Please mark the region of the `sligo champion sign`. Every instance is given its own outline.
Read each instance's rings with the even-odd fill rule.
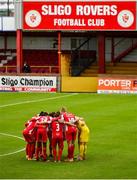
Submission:
[[[23,3],[23,29],[30,30],[101,30],[136,30],[136,2],[129,1],[120,1],[122,2],[110,1],[109,2],[103,1],[98,2],[92,1],[55,1],[27,1]]]
[[[56,77],[52,77],[34,76],[0,76],[0,91],[18,91],[35,92],[56,92],[57,90],[57,82]]]

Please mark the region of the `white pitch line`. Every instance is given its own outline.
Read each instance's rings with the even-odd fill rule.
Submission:
[[[21,149],[20,150],[9,153],[5,154],[1,154],[0,157],[8,156],[11,155],[16,154],[25,150],[25,148]]]
[[[13,152],[4,154],[0,154],[0,157],[11,155],[21,152],[25,150],[25,148],[18,150]],[[19,139],[24,140],[23,138],[18,136],[4,133],[0,133],[0,135],[9,136],[10,137],[14,137]]]
[[[10,104],[2,105],[0,107],[1,108],[12,106],[23,104],[26,104],[36,102],[40,102],[44,101],[57,99],[71,96],[77,95],[79,93],[72,93],[74,94],[70,94],[62,96],[53,97],[42,99],[34,100],[21,102],[15,103]]]
[[[5,133],[0,133],[0,135],[9,136],[10,137],[14,137],[19,139],[24,140],[23,138],[18,136]]]

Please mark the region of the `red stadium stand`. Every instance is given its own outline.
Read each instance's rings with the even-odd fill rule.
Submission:
[[[59,73],[59,67],[52,67],[51,69],[51,73]]]
[[[23,50],[23,62],[27,62],[30,66],[31,68],[31,72],[34,73],[58,73],[58,68],[56,67],[58,64],[58,55],[57,50],[34,50],[30,49],[32,50]],[[12,73],[12,72],[16,72],[16,68],[10,67],[12,66],[16,66],[16,57],[14,57],[13,60],[9,60],[5,65],[4,63],[4,69],[6,69],[5,72]],[[6,56],[0,56],[0,60],[4,58],[6,58]],[[15,53],[15,50],[11,50],[14,51],[11,53]],[[0,70],[1,73],[1,71],[3,72],[5,70]],[[55,67],[52,67],[53,66]]]
[[[14,67],[11,66],[9,67],[7,67],[7,72],[10,73],[16,73],[17,72],[16,67],[17,66],[12,66]]]
[[[53,65],[57,65],[58,63],[58,56],[57,51],[49,50],[24,50],[23,53],[24,57],[23,55],[24,62],[25,61],[31,66],[42,66]]]
[[[5,67],[0,67],[0,73],[5,73],[6,71]]]

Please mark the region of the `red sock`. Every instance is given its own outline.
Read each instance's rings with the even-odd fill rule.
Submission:
[[[71,153],[72,155],[71,150],[72,152],[71,147],[71,143],[68,147],[68,157],[70,160],[71,157]]]
[[[35,151],[35,144],[33,143],[31,144],[30,145],[30,157],[33,158],[33,155]]]
[[[56,154],[56,148],[53,148],[53,151],[54,161],[56,161],[56,156],[57,152]]]
[[[39,159],[39,154],[41,150],[40,146],[39,148],[38,146],[36,149],[36,159]]]
[[[26,147],[26,154],[28,157],[29,151],[28,153],[29,149],[28,151],[29,147],[29,144],[27,142]]]
[[[50,155],[52,155],[52,145],[50,141],[49,148]]]
[[[43,147],[43,157],[45,161],[47,157],[46,152],[46,147]]]
[[[62,148],[60,148],[58,152],[58,161],[62,160],[61,159],[62,153]]]
[[[33,147],[33,156],[35,153],[35,146],[36,144],[34,142]]]
[[[31,144],[28,144],[28,158],[31,158]]]
[[[74,158],[74,144],[72,144],[71,147],[71,158]]]

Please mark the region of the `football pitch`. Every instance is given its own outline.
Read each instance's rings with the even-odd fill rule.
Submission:
[[[126,95],[118,94],[109,95],[86,93],[0,93],[0,179],[136,179],[137,177],[137,95]],[[50,162],[27,161],[25,157],[25,143],[22,138],[22,131],[24,128],[24,123],[36,114],[43,110],[49,112],[58,110],[63,106],[67,107],[68,111],[72,112],[76,115],[84,117],[86,122],[90,129],[90,140],[88,144],[87,157],[85,161],[65,162],[58,163]],[[66,141],[63,153],[63,157],[67,155]],[[78,148],[76,143],[75,155],[78,155]]]

